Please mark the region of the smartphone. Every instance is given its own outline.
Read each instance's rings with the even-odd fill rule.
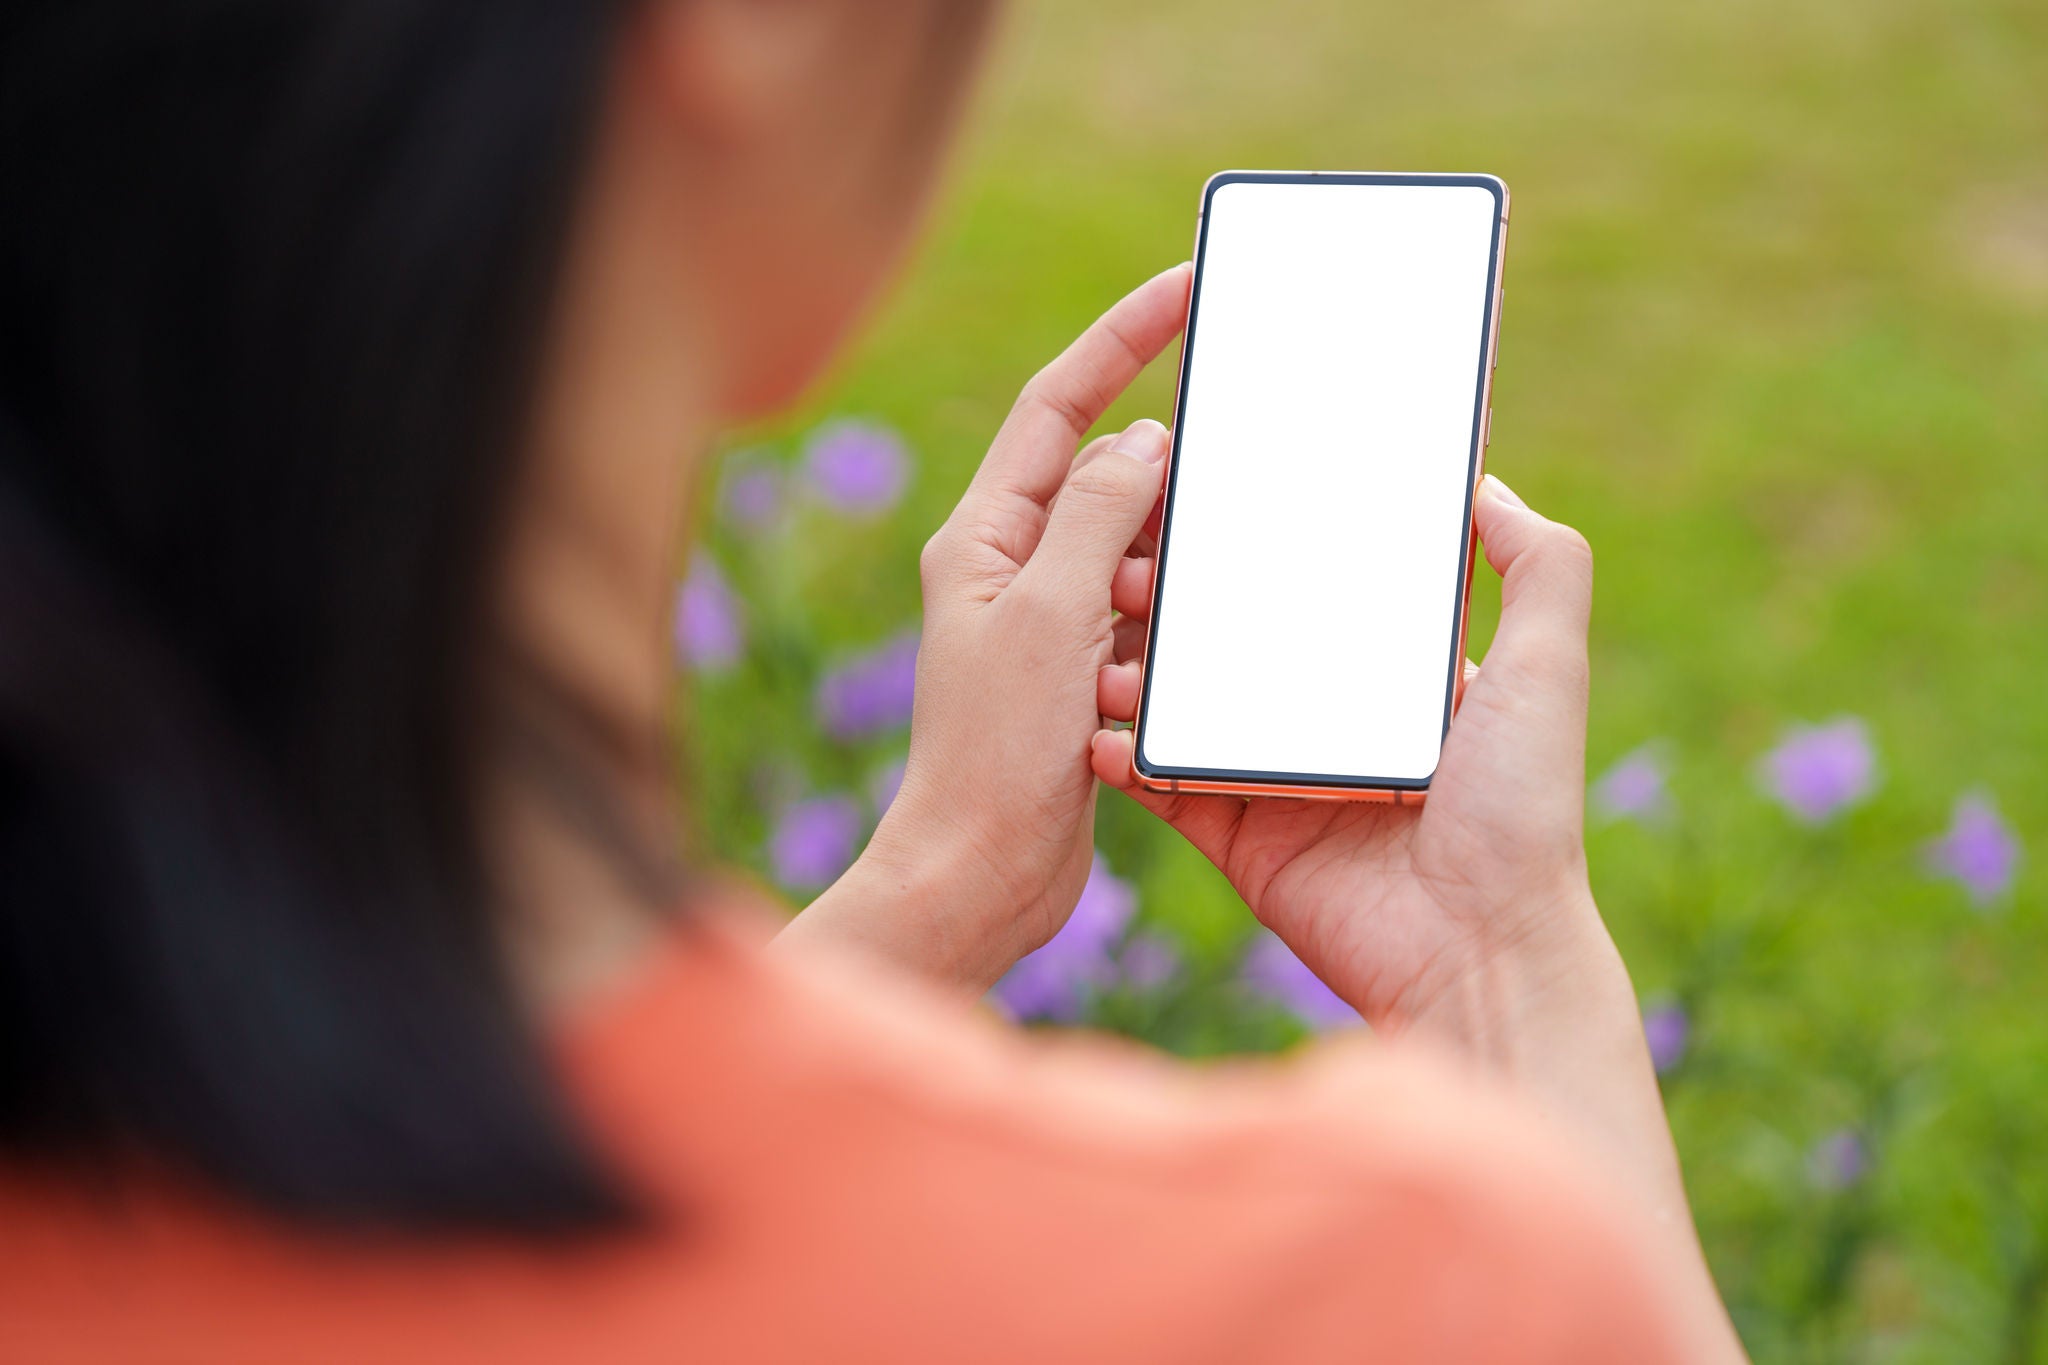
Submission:
[[[1510,202],[1506,184],[1491,175],[1225,171],[1208,180],[1203,195],[1134,744],[1136,776],[1150,790],[1420,802],[1430,786],[1461,688],[1474,539],[1471,507],[1488,440]]]

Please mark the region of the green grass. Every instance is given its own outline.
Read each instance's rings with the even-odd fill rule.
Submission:
[[[1534,505],[1585,530],[1598,555],[1592,767],[1657,736],[1671,743],[1679,817],[1661,830],[1614,824],[1591,836],[1596,891],[1644,993],[1690,1006],[1694,1045],[1666,1087],[1710,1257],[1752,1349],[1761,1360],[2048,1360],[2048,926],[2040,868],[2026,864],[2012,902],[1986,915],[1923,873],[1918,851],[1964,788],[1987,788],[2038,858],[2048,804],[2048,157],[2048,7],[2035,0],[1733,0],[1697,7],[1608,0],[1420,5],[1054,2],[1015,14],[937,224],[875,332],[793,432],[825,413],[866,414],[904,431],[921,462],[905,505],[877,527],[814,519],[770,549],[719,538],[716,549],[753,604],[754,656],[737,675],[705,685],[694,742],[711,845],[758,864],[764,759],[809,788],[855,788],[890,755],[889,743],[846,752],[812,733],[808,692],[820,659],[877,641],[917,614],[915,552],[955,499],[1022,380],[1128,286],[1189,252],[1199,184],[1223,166],[1483,170],[1506,177],[1516,196],[1491,464]],[[1249,926],[1226,886],[1173,837],[1118,799],[1104,803],[1099,845],[1205,974],[1220,976]],[[1753,764],[1787,723],[1847,713],[1868,719],[1885,768],[1878,797],[1827,830],[1800,831],[1757,792]],[[1229,1004],[1220,988],[1192,990],[1164,1020],[1125,999],[1106,1002],[1100,1019],[1197,1054],[1278,1046],[1297,1031]],[[1872,1136],[1875,1166],[1847,1192],[1818,1191],[1806,1173],[1812,1143],[1844,1125]],[[1171,367],[1160,365],[1109,417],[1169,416]],[[1495,610],[1482,574],[1479,625]]]

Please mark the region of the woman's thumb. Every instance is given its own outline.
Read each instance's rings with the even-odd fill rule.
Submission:
[[[1542,517],[1491,474],[1484,481],[1474,508],[1477,528],[1487,559],[1503,579],[1501,617],[1485,665],[1490,673],[1497,662],[1512,667],[1526,679],[1561,682],[1582,696],[1585,684],[1588,627],[1593,579],[1592,555],[1585,538],[1572,528]]]

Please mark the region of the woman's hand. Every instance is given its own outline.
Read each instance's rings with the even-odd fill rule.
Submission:
[[[1501,625],[1482,671],[1467,663],[1463,696],[1425,805],[1155,794],[1135,786],[1130,731],[1105,729],[1093,738],[1094,770],[1175,826],[1227,875],[1254,913],[1377,1028],[1412,1029],[1463,1003],[1463,984],[1510,966],[1519,974],[1572,972],[1606,941],[1588,887],[1581,839],[1591,556],[1580,535],[1533,512],[1495,479],[1480,488],[1474,512],[1489,561],[1504,577]],[[1138,699],[1141,633],[1126,628],[1118,661],[1101,671],[1098,706],[1108,720],[1131,720]],[[1149,611],[1149,573],[1127,573],[1119,579],[1119,604],[1135,624]]]
[[[1105,728],[1092,741],[1094,771],[1172,824],[1225,873],[1253,911],[1325,981],[1383,1032],[1433,1038],[1518,1086],[1540,1106],[1586,1129],[1643,1177],[1643,1188],[1662,1215],[1683,1218],[1684,1196],[1631,985],[1589,891],[1582,839],[1591,556],[1582,536],[1531,511],[1495,478],[1481,486],[1474,513],[1488,561],[1503,577],[1502,618],[1482,669],[1467,664],[1463,696],[1425,805],[1156,794],[1134,784],[1131,731]],[[1136,706],[1151,575],[1140,561],[1117,578],[1119,661],[1101,671],[1098,707],[1107,720],[1129,720]]]
[[[1495,478],[1487,478],[1475,505],[1476,528],[1489,562],[1503,577],[1501,620],[1482,669],[1467,664],[1464,694],[1424,806],[1155,794],[1135,787],[1130,731],[1104,729],[1092,741],[1094,770],[1174,825],[1227,875],[1258,916],[1377,1028],[1444,1043],[1592,1142],[1619,1179],[1630,1181],[1689,1277],[1703,1328],[1732,1361],[1743,1357],[1700,1252],[1631,985],[1591,897],[1582,842],[1591,555],[1582,536],[1535,513]],[[1129,720],[1135,709],[1151,575],[1141,560],[1117,576],[1119,660],[1101,674],[1099,705],[1107,720]]]
[[[921,561],[925,606],[909,758],[903,785],[860,861],[785,931],[785,939],[851,942],[932,978],[979,992],[1065,924],[1090,870],[1096,784],[1089,760],[1090,740],[1103,722],[1097,707],[1098,673],[1114,658],[1111,582],[1159,497],[1169,433],[1157,422],[1142,421],[1075,454],[1077,445],[1117,396],[1182,329],[1191,271],[1183,264],[1152,279],[1122,300],[1027,384],[958,507],[927,545]]]

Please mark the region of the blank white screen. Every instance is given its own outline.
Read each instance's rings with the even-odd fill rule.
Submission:
[[[1186,366],[1171,509],[1141,740],[1143,767],[1417,781],[1431,776],[1439,759],[1458,600],[1496,200],[1482,186],[1229,182],[1212,194]]]

